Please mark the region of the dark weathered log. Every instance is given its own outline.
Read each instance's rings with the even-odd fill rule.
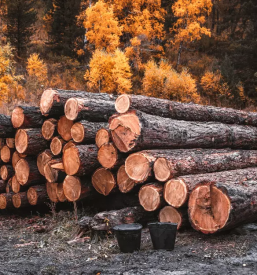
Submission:
[[[71,134],[71,129],[73,125],[73,121],[72,120],[68,120],[65,116],[62,116],[58,121],[57,128],[59,135],[66,141],[68,141],[72,139]]]
[[[39,205],[47,202],[48,198],[47,192],[46,190],[46,186],[42,185],[36,185],[38,186],[33,186],[28,189],[27,193],[27,197],[30,205]]]
[[[0,170],[0,173],[1,177],[4,181],[8,181],[11,177],[13,177],[15,172],[12,166],[13,165],[3,165]]]
[[[67,200],[67,198],[65,196],[63,187],[63,183],[58,183],[56,192],[57,192],[56,194],[59,202],[63,202]]]
[[[42,151],[46,149],[48,145],[48,143],[44,138],[42,135],[41,130],[40,128],[32,128],[30,129],[19,129],[16,134],[15,137],[15,142],[16,150],[21,154],[31,155],[35,155]]]
[[[6,144],[9,148],[14,149],[15,147],[15,139],[13,138],[6,138]]]
[[[116,179],[112,172],[111,171],[101,167],[96,170],[92,176],[92,184],[93,186],[96,190],[99,193],[106,196],[110,194],[111,191],[115,188],[116,184]]]
[[[51,118],[45,121],[44,122],[42,126],[42,133],[43,137],[47,140],[51,140],[53,136],[57,135],[57,122],[59,121],[55,120],[57,119]]]
[[[15,152],[15,149],[12,149],[10,148],[6,145],[2,147],[1,152],[1,160],[6,163],[7,163],[11,162],[13,153]]]
[[[109,129],[99,129],[96,134],[95,141],[96,144],[99,149],[103,144],[108,143],[110,142],[111,138],[110,132]]]
[[[45,167],[44,168],[44,172],[46,180],[50,183],[56,183],[63,182],[64,178],[65,180],[66,175],[63,170],[64,169],[58,169],[53,168],[55,164],[57,168],[58,167],[61,166],[61,168],[63,167],[62,159],[60,158],[56,159],[53,159],[46,163]]]
[[[47,182],[46,185],[47,194],[50,200],[51,201],[55,203],[59,202],[58,201],[57,193],[57,189],[58,183],[53,183]]]
[[[27,157],[29,158],[21,159],[16,163],[15,170],[16,177],[19,183],[24,186],[29,186],[37,184],[44,183],[45,181],[44,177],[41,175],[38,169],[36,159]]]
[[[14,176],[11,178],[10,178],[6,184],[5,191],[2,192],[5,193],[3,192],[8,193],[12,192],[12,185],[13,177],[16,177]]]
[[[96,169],[100,166],[100,165],[97,159],[97,154],[98,148],[94,145],[75,145],[77,146],[72,146],[64,151],[63,154],[63,163],[66,174],[71,175],[76,175],[80,176],[92,173]]]
[[[136,183],[135,181],[130,178],[127,174],[125,170],[125,165],[122,165],[119,169],[117,173],[117,184],[119,189],[122,193],[126,193],[132,190],[134,187]]]
[[[6,181],[2,180],[0,180],[0,193],[4,193],[6,190],[6,185],[7,185]]]
[[[219,181],[226,181],[226,179],[232,179],[241,182],[248,179],[257,179],[257,168],[247,168],[243,169],[240,169],[228,171],[219,172],[202,174],[190,175],[181,176],[170,180],[165,183],[163,192],[163,196],[166,202],[173,207],[178,208],[186,204],[190,193],[197,184],[202,182]]]
[[[44,117],[42,115],[39,107],[31,106],[17,106],[19,107],[15,107],[12,113],[11,118],[12,124],[14,128],[38,128],[42,126],[44,121]]]
[[[53,156],[50,150],[48,149],[44,151],[38,155],[37,160],[37,166],[39,171],[41,175],[45,176],[44,172],[44,168],[47,162],[51,160],[53,157]]]
[[[253,112],[248,112],[234,109],[230,108],[223,108],[211,106],[206,106],[190,103],[182,103],[156,98],[139,95],[120,95],[116,100],[115,106],[118,113],[124,113],[131,109],[135,109],[150,114],[179,120],[194,121],[199,121],[208,122],[206,121],[220,122],[230,124],[239,124],[257,126],[257,113]]]
[[[0,151],[6,143],[5,140],[7,139],[3,138],[0,138]]]
[[[86,98],[96,100],[115,101],[116,97],[112,95],[104,93],[93,93],[82,91],[66,90],[52,89],[48,89],[43,92],[40,102],[40,107],[41,113],[45,116],[59,116],[64,115],[64,106],[66,102],[69,98]]]
[[[82,120],[82,121],[76,123],[72,126],[71,131],[71,135],[73,140],[78,143],[91,144],[93,144],[95,141],[96,136],[97,132],[101,129],[107,129],[108,127],[108,123],[106,122],[90,122],[86,120]]]
[[[189,219],[193,228],[206,234],[209,234],[233,228],[244,223],[257,221],[257,180],[245,180],[239,181],[234,178],[224,178],[223,180],[217,181],[210,181],[195,187],[190,195],[188,206]]]
[[[57,156],[61,154],[62,152],[63,147],[66,143],[63,139],[58,137],[54,137],[52,140],[50,145],[50,149],[53,155]]]
[[[16,208],[21,208],[30,206],[30,204],[27,197],[27,192],[19,192],[21,193],[14,194],[12,197],[13,206]]]
[[[11,208],[15,207],[13,205],[12,198],[13,194],[11,193],[4,193],[0,194],[0,209],[2,210]]]
[[[86,120],[98,122],[108,121],[109,117],[115,113],[115,105],[114,101],[98,100],[97,98],[96,100],[87,98],[72,98],[68,99],[65,105],[65,114],[66,118],[73,121],[85,119]]]
[[[11,118],[10,116],[5,116],[7,115],[0,114],[0,138],[11,138],[15,136],[15,130],[12,125]]]
[[[174,120],[167,118],[163,118],[146,114],[138,111],[132,111],[122,115],[116,115],[111,118],[109,128],[110,128],[113,141],[118,149],[122,152],[127,152],[134,150],[168,148],[172,149],[175,148],[222,148],[226,147],[235,148],[253,149],[257,148],[257,127],[236,125],[232,125],[210,122],[194,122]]]

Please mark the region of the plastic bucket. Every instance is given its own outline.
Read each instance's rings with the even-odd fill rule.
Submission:
[[[174,248],[176,236],[177,229],[177,225],[176,223],[172,223],[164,222],[165,223],[160,222],[157,222],[153,223],[149,223],[148,226],[150,233],[154,249],[158,249],[173,250]]]
[[[126,253],[131,253],[135,251],[140,250],[141,239],[141,235],[142,225],[140,224],[135,223],[133,224],[126,224],[118,225],[113,228],[118,242],[119,247],[121,252]]]

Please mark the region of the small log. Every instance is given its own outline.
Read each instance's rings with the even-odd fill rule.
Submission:
[[[172,149],[177,148],[222,148],[227,147],[234,148],[253,149],[257,148],[257,127],[236,125],[232,125],[210,122],[195,122],[174,120],[167,118],[163,118],[142,113],[138,111],[131,111],[122,115],[114,115],[110,120],[109,128],[111,131],[112,139],[117,148],[122,152],[128,152],[132,150],[153,149],[168,148]]]
[[[94,188],[95,188],[97,192],[105,196],[109,195],[111,191],[115,188],[116,184],[116,180],[112,172],[111,171],[101,167],[96,170],[92,176],[92,184]]]
[[[14,149],[15,147],[15,139],[13,138],[6,138],[6,144],[10,149]]]
[[[50,147],[50,149],[53,155],[57,156],[61,154],[62,152],[63,146],[64,146],[66,142],[61,138],[57,137],[54,137],[51,142]]]
[[[4,193],[6,190],[6,184],[7,186],[6,181],[2,180],[1,180],[0,181],[0,193]]]
[[[11,193],[12,191],[12,182],[13,178],[14,177],[10,178],[6,184],[5,188],[6,189],[0,192],[5,193],[3,192],[7,193]]]
[[[58,201],[57,193],[57,189],[58,183],[53,183],[47,182],[46,185],[47,194],[50,200],[51,201],[55,203],[59,202]]]
[[[12,149],[10,148],[6,145],[2,147],[1,152],[1,160],[6,163],[7,163],[11,162],[12,156],[15,150],[16,149]]]
[[[72,139],[71,134],[71,129],[73,125],[73,121],[72,120],[68,120],[65,116],[62,116],[58,121],[57,125],[57,129],[60,136],[66,141],[68,141]]]
[[[78,143],[89,144],[93,144],[95,141],[96,136],[97,132],[101,129],[107,129],[108,127],[108,123],[106,122],[91,122],[84,120],[81,121],[76,123],[72,126],[71,131],[71,136],[74,141]]]
[[[46,186],[42,185],[36,185],[38,186],[33,186],[28,189],[27,194],[27,198],[29,202],[30,205],[39,205],[44,203],[47,202],[48,197],[47,195]]]
[[[163,185],[162,185],[158,183],[150,183],[141,187],[139,193],[139,201],[143,208],[147,211],[154,211],[161,207],[162,203],[163,203],[162,199]]]
[[[27,197],[27,193],[26,192],[23,192],[15,194],[12,196],[12,202],[14,207],[17,208],[21,208],[30,206],[30,204]]]
[[[115,113],[115,106],[114,101],[98,100],[91,99],[85,98],[72,98],[68,99],[65,105],[65,115],[67,119],[72,120],[72,121],[85,119],[86,120],[98,122],[108,121],[109,117]]]
[[[99,149],[103,144],[108,143],[110,142],[111,138],[110,131],[107,129],[99,129],[96,134],[95,141],[96,144]]]
[[[7,115],[0,114],[0,138],[11,138],[15,136],[15,130],[12,125],[11,118],[10,116],[5,116]]]
[[[3,165],[0,170],[0,173],[1,177],[4,181],[8,181],[11,177],[13,177],[15,172],[12,166],[13,165]]]
[[[44,151],[38,155],[37,160],[37,166],[39,171],[42,176],[45,176],[44,172],[44,168],[47,162],[51,160],[53,157],[53,156],[50,150],[48,149]]]
[[[0,194],[0,209],[2,210],[6,209],[13,208],[13,204],[12,199],[13,194],[11,193],[4,193]]]
[[[12,165],[14,169],[16,165],[19,160],[26,157],[26,155],[19,154],[17,151],[15,151],[12,156]]]
[[[120,192],[125,193],[127,193],[131,191],[134,187],[135,186],[136,182],[130,178],[127,174],[125,170],[125,165],[122,165],[119,169],[117,173],[117,184],[120,191]]]
[[[64,183],[58,183],[57,188],[56,194],[59,202],[65,202],[67,199],[64,193],[63,184]]]
[[[64,150],[63,155],[63,161],[64,169],[67,175],[74,175],[81,176],[86,175],[91,173],[97,169],[100,165],[97,159],[97,154],[98,148],[94,145],[75,145],[77,146],[72,146],[67,149]]]
[[[15,175],[12,177],[12,182],[11,186],[12,190],[14,193],[18,193],[22,191],[26,191],[23,189],[24,190],[20,190],[22,189],[20,184],[17,179]]]
[[[14,128],[38,128],[42,126],[44,121],[44,117],[42,115],[39,107],[31,106],[17,106],[19,107],[15,107],[12,113],[11,118],[12,124]]]
[[[54,137],[53,136],[57,135],[57,122],[59,121],[55,120],[57,119],[51,118],[45,121],[44,122],[42,126],[42,134],[45,139],[49,141],[50,140]]]
[[[40,128],[33,128],[29,129],[19,129],[16,134],[15,137],[15,142],[16,150],[21,154],[31,155],[35,155],[44,150],[47,148],[48,143],[44,138],[42,135],[41,130]]]
[[[53,159],[51,160],[47,163],[46,164],[44,168],[44,172],[46,180],[50,183],[56,183],[63,182],[64,178],[65,180],[66,175],[63,171],[63,170],[58,169],[54,169],[53,166],[53,165],[57,165],[57,166],[61,165],[62,167],[62,159],[60,158],[58,159]]]

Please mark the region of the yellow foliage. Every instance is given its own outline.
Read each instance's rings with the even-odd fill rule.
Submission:
[[[27,67],[26,68],[28,73],[30,77],[35,77],[39,83],[45,83],[47,79],[47,67],[43,60],[40,59],[38,54],[35,54],[35,53],[29,56],[27,63]]]
[[[76,52],[78,56],[82,56],[85,55],[85,51],[82,49],[78,49],[80,50],[76,50],[78,51]]]

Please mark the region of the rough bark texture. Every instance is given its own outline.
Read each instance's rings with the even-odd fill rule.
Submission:
[[[0,180],[0,193],[4,193],[6,190],[6,185],[7,185],[6,181],[2,180]]]
[[[28,191],[27,192],[27,197],[30,205],[39,205],[44,203],[47,202],[48,198],[46,188],[46,186],[42,185],[38,185],[36,186],[30,187]]]
[[[96,170],[92,176],[92,184],[96,191],[101,194],[105,196],[109,195],[114,189],[116,185],[116,178],[113,173],[109,170],[106,169],[102,167]]]
[[[1,194],[0,195],[0,208],[1,210],[6,209],[12,208],[14,207],[13,205],[12,198],[13,194],[11,193],[3,193]]]
[[[66,143],[62,138],[58,137],[54,137],[51,142],[50,147],[50,149],[53,155],[57,156],[61,154],[62,152],[63,147]]]
[[[13,168],[12,165],[10,165],[6,164],[8,165],[3,165],[0,170],[0,173],[1,177],[4,181],[8,181],[10,178],[14,176],[14,172],[15,173]]]
[[[116,99],[116,109],[119,113],[119,105],[124,106],[122,109],[126,112],[128,109],[134,109],[150,114],[179,120],[194,121],[206,121],[220,122],[230,124],[239,124],[257,126],[257,113],[253,112],[248,112],[234,109],[230,108],[222,108],[211,106],[206,106],[190,103],[182,103],[156,98],[139,95],[122,95]],[[126,106],[128,106],[127,110],[123,108]]]
[[[57,122],[59,121],[55,120],[57,119],[51,118],[45,121],[44,122],[42,126],[42,133],[43,137],[47,140],[51,140],[53,136],[57,135]]]
[[[50,183],[56,183],[63,182],[64,178],[65,180],[66,175],[63,170],[57,169],[55,169],[51,166],[53,165],[62,164],[62,159],[60,158],[56,159],[53,159],[51,160],[47,163],[46,164],[44,168],[44,172],[46,180]]]
[[[12,125],[11,118],[10,116],[5,116],[7,115],[0,114],[0,138],[13,138],[15,135],[15,130]]]
[[[138,111],[132,111],[123,115],[116,115],[110,118],[110,127],[113,141],[118,149],[122,152],[127,152],[133,150],[168,148],[172,149],[175,148],[222,148],[227,147],[236,148],[253,149],[257,148],[257,128],[249,126],[233,125],[209,122],[193,122],[174,120],[167,118],[163,118],[146,114]]]
[[[15,152],[15,149],[12,149],[10,148],[6,145],[2,147],[1,152],[1,159],[4,163],[8,163],[11,162],[13,153]]]
[[[108,143],[111,141],[111,135],[109,129],[100,129],[96,134],[95,142],[98,148],[100,148],[103,144]]]
[[[30,206],[30,204],[27,197],[27,192],[19,192],[21,193],[14,194],[12,197],[13,206],[16,208],[21,208]]]

